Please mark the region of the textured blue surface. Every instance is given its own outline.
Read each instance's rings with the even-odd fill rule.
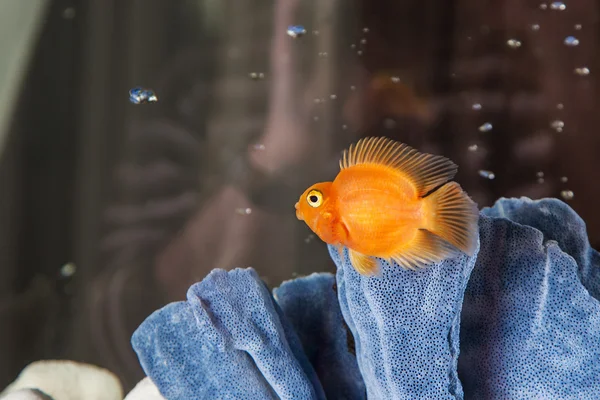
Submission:
[[[598,288],[598,281],[590,282],[591,277],[597,277],[600,267],[598,253],[590,248],[583,222],[569,206],[555,199],[532,201],[528,199],[500,199],[492,209],[484,209],[482,214],[501,218],[482,218],[480,225],[481,250],[465,294],[461,332],[460,376],[467,398],[530,399],[600,399],[600,304],[585,288],[579,276],[589,288]]]
[[[366,400],[366,392],[364,383],[359,371],[355,356],[353,339],[343,320],[337,297],[335,275],[327,273],[316,273],[309,276],[285,282],[278,288],[274,290],[274,295],[278,303],[298,334],[304,349],[322,384],[328,400]]]
[[[267,289],[252,269],[236,269],[231,271],[214,270],[201,282],[190,287],[187,296],[187,302],[172,303],[150,315],[133,334],[132,343],[144,370],[168,400],[219,399],[323,399],[324,395],[315,373],[303,352],[298,338],[289,325]]]
[[[368,277],[360,274],[351,266],[346,250],[341,261],[335,247],[330,246],[330,254],[338,267],[337,277],[339,297],[342,313],[355,338],[357,360],[367,388],[367,398],[372,399],[444,399],[463,398],[462,388],[458,378],[457,367],[459,348],[459,327],[462,299],[469,276],[474,266],[477,251],[472,258],[462,255],[417,271],[406,270],[378,259],[381,266],[381,277]]]
[[[284,283],[274,291],[275,301],[252,269],[226,271],[216,270],[189,290],[187,302],[173,303],[152,314],[135,332],[132,341],[143,367],[167,399],[323,399],[366,399],[418,399],[600,399],[600,255],[589,246],[583,221],[566,204],[554,199],[535,201],[524,199],[500,199],[494,207],[481,210],[479,251],[471,258],[461,255],[419,271],[408,271],[381,261],[380,277],[363,277],[351,267],[346,252],[342,260],[332,246],[329,251],[337,266],[337,299],[331,274],[316,274]],[[352,334],[348,335],[342,316]]]

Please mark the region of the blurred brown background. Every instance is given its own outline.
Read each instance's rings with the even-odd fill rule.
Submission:
[[[233,0],[53,0],[45,15],[0,161],[0,389],[7,385],[27,363],[44,358],[66,358],[99,364],[117,373],[129,389],[143,374],[129,343],[130,334],[150,312],[170,301],[184,299],[187,288],[214,268],[254,267],[272,288],[292,276],[335,270],[324,245],[294,215],[293,204],[307,185],[335,177],[339,153],[349,144],[366,135],[387,135],[424,151],[448,156],[460,166],[457,179],[482,208],[501,196],[560,197],[565,189],[575,193],[569,203],[586,221],[592,246],[600,249],[600,185],[595,184],[600,167],[599,104],[599,3],[591,0],[568,1],[563,11],[541,1],[407,0],[245,1]],[[135,106],[128,102],[128,89],[140,85],[155,89],[160,102]],[[287,26],[302,24],[308,33],[297,40],[286,35]],[[571,34],[579,40],[578,46],[565,46],[564,39]],[[493,171],[495,180],[480,177],[479,170]]]

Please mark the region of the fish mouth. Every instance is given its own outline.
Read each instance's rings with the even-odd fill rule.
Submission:
[[[299,204],[300,203],[296,202],[294,207],[295,207],[296,212],[296,216],[298,220],[302,221],[303,219],[303,217],[301,211],[299,209]]]

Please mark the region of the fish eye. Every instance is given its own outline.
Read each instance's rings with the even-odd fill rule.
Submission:
[[[317,190],[312,190],[308,193],[307,198],[307,202],[308,202],[310,206],[315,208],[320,206],[322,204],[323,200],[323,196],[321,192]]]

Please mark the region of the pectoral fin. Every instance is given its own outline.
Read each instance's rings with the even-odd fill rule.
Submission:
[[[349,257],[352,265],[359,273],[363,275],[370,276],[377,275],[379,272],[378,266],[375,258],[370,256],[365,255],[350,249],[348,249],[349,253]]]

